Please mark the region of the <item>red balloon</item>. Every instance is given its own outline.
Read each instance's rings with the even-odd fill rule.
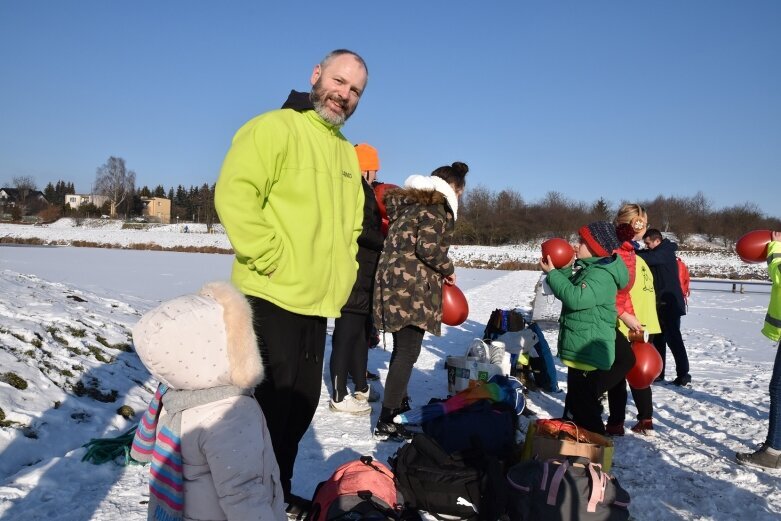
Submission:
[[[565,240],[561,238],[551,238],[542,243],[542,256],[545,260],[550,255],[554,268],[560,268],[568,264],[573,257],[575,252],[571,245]]]
[[[743,235],[736,243],[735,249],[739,257],[744,261],[750,263],[764,263],[767,259],[767,246],[771,239],[771,234],[770,230],[754,230]]]
[[[652,383],[661,373],[663,366],[662,358],[652,343],[645,342],[633,342],[632,347],[636,359],[636,363],[626,376],[626,380],[633,389],[644,389],[649,387]]]
[[[381,232],[383,236],[387,236],[389,227],[389,222],[387,218],[383,218],[381,221]]]
[[[467,319],[469,312],[469,308],[468,303],[462,291],[456,285],[443,284],[442,291],[442,322],[447,325],[452,326],[456,326],[461,324]]]
[[[379,183],[374,186],[375,197],[382,220],[387,220],[386,207],[384,201],[384,197],[385,191],[390,189],[399,188],[398,186],[393,184],[387,183]]]

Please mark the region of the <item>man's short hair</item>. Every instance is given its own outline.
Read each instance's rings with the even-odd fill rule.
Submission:
[[[663,238],[663,236],[659,229],[652,228],[647,230],[643,237],[644,239],[648,239],[652,241],[656,241],[657,240],[661,241]]]
[[[365,62],[361,56],[354,52],[350,50],[346,49],[337,49],[332,51],[323,58],[319,64],[322,69],[326,68],[327,64],[336,57],[347,54],[351,55],[362,65],[365,70],[368,78],[368,68]]]

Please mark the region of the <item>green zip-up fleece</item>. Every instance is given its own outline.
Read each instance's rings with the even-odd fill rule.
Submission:
[[[781,338],[781,242],[772,241],[768,244],[767,251],[768,276],[772,282],[770,301],[762,331],[764,335],[775,342],[778,342]]]
[[[612,257],[594,257],[577,260],[572,268],[554,269],[547,275],[547,280],[554,294],[562,303],[558,344],[558,355],[564,361],[570,361],[604,370],[611,368],[615,358],[616,310],[616,292],[628,284],[629,273],[625,264],[615,253]]]
[[[296,110],[285,108],[258,115],[239,129],[225,158],[215,190],[215,206],[236,254],[231,280],[242,293],[265,299],[291,312],[311,316],[338,317],[356,278],[357,238],[362,228],[364,196],[360,171],[354,147],[346,140],[337,127],[327,123],[313,110]]]

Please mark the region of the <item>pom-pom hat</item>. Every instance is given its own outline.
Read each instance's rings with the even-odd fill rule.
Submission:
[[[613,251],[620,247],[620,243],[613,224],[606,221],[597,221],[581,227],[578,231],[579,235],[583,241],[596,256],[605,257],[611,255]]]

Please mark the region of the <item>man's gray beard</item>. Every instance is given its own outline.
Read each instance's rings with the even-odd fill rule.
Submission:
[[[319,90],[318,80],[310,93],[310,99],[317,114],[328,123],[335,126],[339,126],[343,125],[349,116],[345,114],[337,115],[332,113],[326,109],[324,101],[320,95]]]

